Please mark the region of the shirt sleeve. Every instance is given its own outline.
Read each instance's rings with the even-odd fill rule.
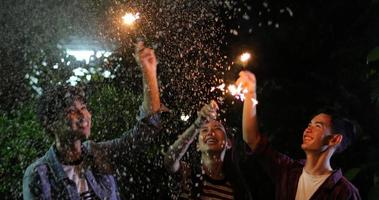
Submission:
[[[26,200],[45,199],[45,195],[46,195],[42,190],[42,183],[43,185],[41,178],[37,172],[36,170],[37,170],[34,164],[31,164],[26,170],[23,179],[23,184],[22,188],[23,192],[23,199]]]
[[[149,151],[149,147],[151,147],[159,133],[161,129],[160,118],[160,114],[167,111],[163,108],[158,112],[150,114],[146,113],[141,107],[141,105],[137,118],[137,122],[133,128],[119,138],[107,141],[97,143],[95,142],[89,142],[87,146],[88,151],[87,154],[91,159],[95,163],[92,163],[98,171],[106,173],[115,173],[119,169],[123,170],[132,167],[132,162],[135,161],[138,154],[144,153]]]
[[[263,170],[268,174],[270,178],[274,181],[281,179],[282,177],[289,168],[294,165],[295,161],[291,158],[286,155],[279,152],[272,148],[266,136],[262,136],[262,137],[255,151],[251,150],[246,144],[246,154],[248,159],[257,159],[258,163],[262,166]]]

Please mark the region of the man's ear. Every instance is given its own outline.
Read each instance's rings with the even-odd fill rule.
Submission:
[[[226,141],[226,148],[227,150],[231,148],[232,148],[232,143],[230,139],[228,138]]]
[[[333,134],[330,136],[329,143],[328,141],[329,146],[336,146],[340,144],[341,143],[343,139],[343,135],[341,134]]]

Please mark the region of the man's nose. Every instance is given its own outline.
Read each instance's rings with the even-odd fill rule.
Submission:
[[[209,136],[214,136],[214,131],[211,129],[209,129],[206,134],[207,136],[211,135]]]

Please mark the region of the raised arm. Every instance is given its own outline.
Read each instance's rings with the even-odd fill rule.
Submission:
[[[211,103],[203,106],[201,110],[198,112],[198,116],[194,123],[182,133],[174,143],[169,148],[165,155],[164,159],[164,163],[166,167],[169,171],[174,173],[178,171],[180,167],[180,161],[188,149],[190,145],[195,139],[199,132],[198,130],[202,125],[204,123],[210,119],[215,119],[217,114],[217,109],[218,109],[216,101],[211,101]]]
[[[136,46],[135,57],[137,62],[141,68],[142,73],[143,77],[143,89],[144,93],[143,100],[143,104],[142,104],[144,111],[149,114],[157,112],[160,108],[160,98],[157,77],[157,60],[153,49],[145,47],[143,42],[139,41]]]
[[[242,121],[243,139],[253,151],[255,150],[260,141],[261,137],[258,127],[257,117],[256,104],[256,79],[254,74],[248,71],[241,71],[238,79],[236,82],[237,85],[241,84],[243,88],[246,88],[248,92],[245,95],[245,99],[243,107],[243,117]]]
[[[143,42],[137,42],[134,56],[139,66],[140,66],[143,77],[143,100],[142,107],[137,118],[138,120],[134,128],[124,134],[119,138],[107,141],[96,143],[91,141],[88,143],[89,155],[94,158],[96,168],[102,172],[115,172],[116,169],[121,169],[128,168],[133,161],[125,159],[148,151],[150,146],[154,141],[160,130],[160,114],[161,108],[159,91],[157,77],[157,60],[153,49],[144,47]]]

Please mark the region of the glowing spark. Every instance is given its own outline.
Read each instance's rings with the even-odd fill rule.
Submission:
[[[211,92],[212,92],[216,89],[218,89],[222,91],[226,90],[223,88],[225,88],[225,84],[223,82],[222,84],[216,87],[211,87]]]
[[[134,14],[132,13],[126,13],[122,18],[124,23],[127,25],[129,25],[129,26],[134,24],[136,20],[140,18],[139,13]]]
[[[248,89],[242,87],[242,85],[240,84],[237,86],[233,84],[229,84],[227,88],[226,93],[229,93],[237,99],[243,101],[246,99],[245,94],[249,92]],[[215,90],[216,88],[222,91],[223,92],[225,92],[225,85],[224,83],[220,85],[215,87],[211,87],[211,92]],[[252,103],[253,101],[254,106],[258,104],[258,102],[255,98],[251,98]]]
[[[184,121],[189,121],[187,120],[191,117],[188,115],[182,114],[181,116],[181,120]]]
[[[245,89],[243,89],[241,84],[239,84],[236,88],[236,86],[232,84],[228,86],[228,90],[232,96],[236,97],[236,98],[241,100],[242,102],[245,99],[244,92],[246,93],[248,91]]]
[[[240,60],[242,63],[246,63],[249,59],[250,61],[251,55],[251,54],[247,52],[246,52],[242,54],[241,53]]]

